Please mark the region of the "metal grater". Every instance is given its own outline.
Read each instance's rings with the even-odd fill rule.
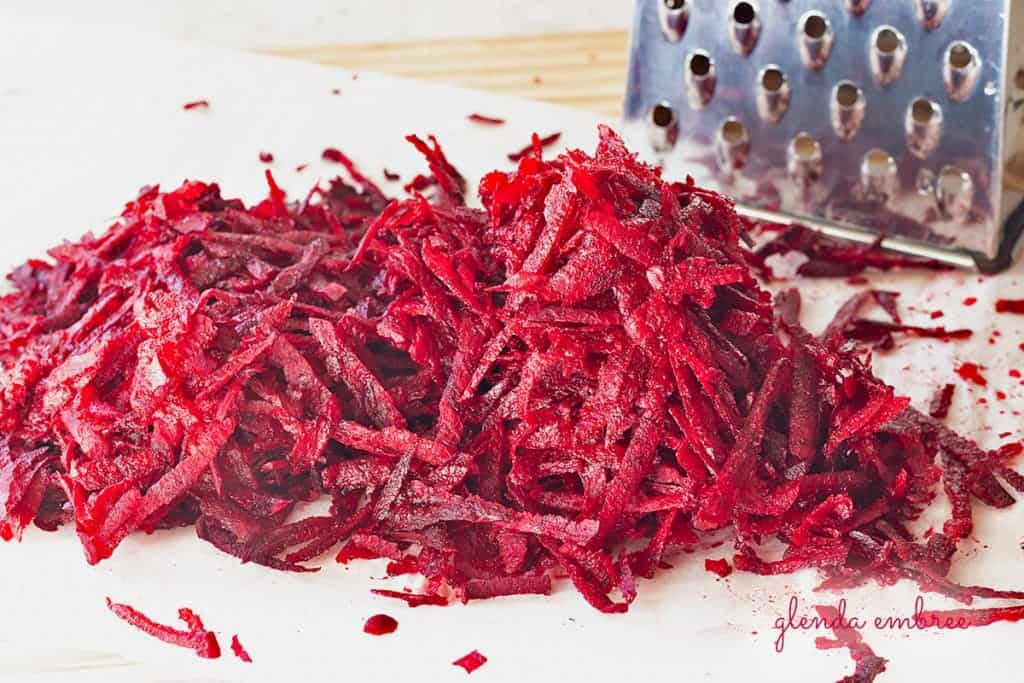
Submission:
[[[1006,166],[1024,146],[1024,38],[1024,10],[1024,0],[638,0],[626,105],[624,132],[632,145],[676,179],[691,174],[697,182],[735,197],[743,213],[758,219],[802,223],[836,236],[863,242],[883,241],[884,246],[965,266],[993,270],[1005,267],[1024,220],[1024,192],[1003,185]]]

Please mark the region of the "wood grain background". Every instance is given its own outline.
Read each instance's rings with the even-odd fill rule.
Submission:
[[[581,108],[616,117],[621,115],[628,60],[629,34],[623,31],[517,37],[374,44],[358,46],[346,45],[276,50],[272,54],[351,69],[373,71],[519,96]]]

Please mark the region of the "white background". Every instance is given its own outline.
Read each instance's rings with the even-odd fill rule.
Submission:
[[[70,22],[82,27],[110,25],[133,31],[144,31],[207,44],[261,49],[353,43],[398,41],[451,37],[486,36],[628,28],[634,5],[633,0],[153,0],[4,0],[0,5],[0,22],[9,23],[21,17]]]
[[[30,528],[22,544],[0,544],[0,681],[15,683],[191,683],[319,681],[468,681],[450,662],[476,647],[490,659],[469,683],[555,680],[790,683],[835,681],[853,669],[847,653],[814,650],[812,633],[790,634],[784,655],[774,653],[772,625],[792,594],[801,594],[804,606],[838,601],[838,595],[810,593],[817,580],[813,573],[771,578],[737,574],[722,582],[704,570],[702,557],[728,555],[728,546],[674,559],[675,568],[640,584],[640,596],[628,615],[600,616],[563,584],[551,599],[528,596],[439,609],[411,609],[368,593],[370,587],[387,587],[380,564],[337,565],[328,559],[321,575],[291,576],[240,564],[196,539],[191,530],[130,538],[113,559],[96,567],[86,566],[72,529],[49,535]],[[301,196],[318,179],[338,170],[317,160],[324,146],[342,147],[378,181],[385,166],[408,178],[424,164],[401,138],[406,132],[437,133],[452,159],[472,179],[495,167],[508,169],[503,154],[524,144],[531,132],[565,131],[565,143],[592,149],[596,119],[587,113],[498,96],[363,75],[357,82],[342,71],[219,50],[138,40],[129,31],[93,33],[81,24],[65,29],[55,20],[37,26],[0,15],[0,240],[0,272],[88,229],[102,230],[141,184],[160,182],[171,188],[186,177],[220,180],[227,195],[256,201],[266,193],[259,151],[275,153],[274,174],[292,196]],[[931,325],[927,312],[942,308],[949,327],[970,327],[978,333],[970,343],[944,344],[916,339],[878,360],[880,372],[921,405],[939,382],[959,383],[951,423],[989,448],[1022,436],[1017,410],[1024,404],[1024,390],[1008,369],[1024,367],[1024,318],[991,315],[995,297],[1024,298],[1023,265],[993,279],[965,273],[881,275],[874,279],[879,287],[901,290],[908,323]],[[966,633],[865,633],[879,653],[893,660],[882,683],[977,680],[1020,681],[1020,625],[1004,624]],[[157,619],[172,623],[176,607],[192,606],[227,643],[237,631],[257,662],[248,667],[229,655],[211,663],[147,637],[113,618],[102,604],[105,595],[135,605]],[[1018,546],[1024,524],[1024,505],[1010,511],[980,513],[975,536],[952,570],[958,581],[1021,589],[1024,554]],[[849,593],[851,617],[908,616],[918,589],[905,583],[884,592],[870,587]],[[851,289],[840,282],[803,282],[809,326],[817,331]],[[988,365],[989,388],[970,388],[951,374],[955,363],[968,359]],[[387,611],[401,621],[398,633],[378,640],[361,633],[366,616]],[[116,3],[49,3],[95,22],[110,16]],[[473,127],[464,117],[472,111],[507,117],[510,124],[500,128]],[[182,111],[183,101],[208,97],[210,110]],[[133,21],[156,16],[157,9],[136,6]],[[964,296],[978,296],[976,307],[962,306]],[[1006,403],[994,401],[997,389],[1009,393]],[[930,608],[950,605],[930,595]],[[433,0],[432,7],[464,5]],[[159,27],[173,33],[184,24]]]

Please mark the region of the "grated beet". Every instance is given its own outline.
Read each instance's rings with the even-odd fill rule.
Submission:
[[[965,601],[993,594],[945,578],[958,545],[972,529],[972,498],[998,508],[1015,503],[1003,484],[1024,486],[1010,466],[923,414],[872,374],[846,333],[866,301],[895,312],[894,296],[865,292],[843,309],[823,336],[815,338],[798,324],[799,296],[781,296],[778,310],[751,274],[741,240],[748,227],[725,197],[689,184],[670,184],[628,152],[614,133],[604,128],[596,154],[573,151],[547,162],[531,149],[512,173],[492,172],[479,185],[483,211],[465,206],[464,182],[433,139],[410,138],[431,168],[434,196],[391,201],[340,152],[327,154],[350,175],[291,203],[268,172],[269,198],[252,207],[222,197],[217,186],[192,181],[169,193],[145,187],[106,234],[51,249],[52,261],[32,260],[9,275],[14,290],[0,301],[0,536],[19,539],[29,523],[47,530],[73,523],[90,564],[107,559],[130,534],[191,525],[202,539],[244,561],[292,572],[317,571],[306,564],[340,547],[339,562],[360,557],[388,558],[391,573],[424,576],[424,590],[400,599],[435,604],[517,594],[549,594],[553,579],[565,577],[601,612],[624,613],[637,594],[637,577],[652,577],[671,555],[698,545],[707,533],[730,527],[736,535],[734,568],[765,575],[816,567],[831,585],[909,578]],[[904,528],[934,497],[940,483],[953,509],[942,532],[916,539]],[[300,503],[328,498],[327,512],[302,517]]]
[[[339,150],[335,148],[326,148],[322,151],[321,158],[322,160],[345,165],[348,160],[347,156],[345,155]]]
[[[210,104],[208,100],[202,99],[204,100],[197,100],[188,102],[182,105],[183,109],[186,110],[201,109],[199,108],[205,109],[209,108]]]
[[[508,155],[509,160],[517,163],[528,157],[534,157],[540,160],[543,150],[558,142],[562,136],[561,132],[557,132],[541,138],[536,132],[532,137],[531,144],[518,151]]]
[[[246,663],[252,663],[252,659],[248,652],[241,643],[237,634],[232,636],[231,645],[232,652],[237,658]]]
[[[773,275],[766,261],[772,256],[795,252],[803,253],[809,259],[796,270],[799,275],[811,277],[848,278],[871,270],[888,271],[896,269],[921,269],[937,271],[952,271],[952,266],[938,261],[903,255],[882,249],[879,244],[859,245],[829,237],[823,234],[800,225],[792,225],[757,249],[752,256],[751,264],[769,280]]]
[[[452,662],[453,665],[461,667],[465,670],[467,674],[471,674],[482,666],[489,660],[477,650],[475,650]]]
[[[274,154],[267,152],[259,152],[259,160],[263,163],[269,164],[274,162]]]
[[[817,606],[816,610],[824,623],[835,635],[835,639],[817,638],[815,643],[817,648],[822,650],[844,648],[848,650],[855,664],[855,673],[842,679],[838,683],[871,683],[886,670],[887,660],[876,655],[872,648],[864,641],[862,635],[846,621],[841,610],[828,606]]]
[[[394,633],[398,627],[398,622],[394,618],[384,614],[377,614],[367,619],[364,625],[364,632],[371,635],[380,636]]]
[[[475,113],[467,117],[471,122],[495,126],[499,126],[505,124],[505,119],[488,116]]]
[[[132,607],[124,604],[115,603],[108,596],[106,600],[108,609],[122,620],[147,634],[172,645],[193,650],[201,658],[212,659],[219,658],[221,654],[219,643],[214,633],[206,630],[201,619],[188,608],[179,609],[179,618],[188,628],[187,632],[154,622],[146,616]]]
[[[929,404],[929,414],[932,418],[941,419],[948,417],[956,387],[952,384],[946,384],[938,389],[932,398]]]
[[[448,606],[448,601],[445,597],[437,595],[422,595],[397,591],[375,589],[370,592],[380,596],[401,600],[407,603],[409,607],[414,608],[427,605],[434,606]]]

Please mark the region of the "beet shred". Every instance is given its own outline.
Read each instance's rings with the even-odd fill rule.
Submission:
[[[214,659],[221,657],[221,649],[216,635],[206,629],[200,617],[187,608],[181,608],[178,613],[179,619],[185,623],[189,630],[181,630],[155,622],[131,606],[114,602],[108,597],[106,601],[109,610],[120,619],[145,633],[169,644],[193,650],[199,658]]]
[[[872,374],[845,333],[851,318],[819,338],[810,334],[755,281],[740,237],[751,227],[725,197],[689,184],[668,184],[605,128],[595,155],[574,151],[543,161],[539,137],[511,173],[493,172],[479,185],[483,211],[466,207],[463,181],[436,144],[412,139],[430,165],[435,193],[392,202],[333,148],[323,156],[345,166],[350,176],[291,203],[268,172],[269,197],[252,208],[221,196],[218,186],[192,181],[169,193],[146,187],[105,234],[58,246],[9,275],[15,291],[0,299],[0,527],[4,539],[19,538],[30,523],[48,531],[72,523],[90,564],[103,561],[132,533],[187,526],[225,553],[281,571],[316,571],[309,563],[342,545],[339,558],[386,557],[395,571],[425,576],[421,605],[551,590],[552,578],[567,576],[589,604],[604,612],[625,612],[637,594],[637,577],[651,578],[669,556],[726,527],[734,530],[734,569],[768,575],[816,567],[831,588],[908,578],[966,603],[997,592],[953,583],[946,577],[958,544],[971,533],[973,500],[1001,509],[1015,503],[1005,484],[1021,486],[1006,463],[922,413]],[[942,489],[953,509],[942,531],[922,540],[906,528]],[[329,498],[329,511],[302,517],[300,504]],[[877,266],[899,265],[858,247]],[[777,538],[785,551],[768,553]]]

